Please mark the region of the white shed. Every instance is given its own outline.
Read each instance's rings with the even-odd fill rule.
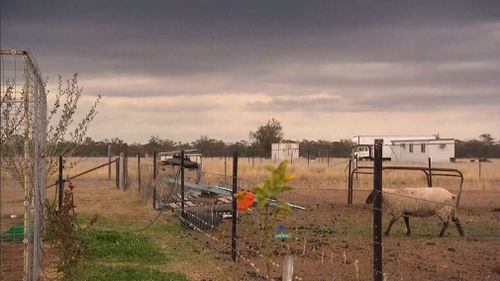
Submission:
[[[421,140],[436,139],[436,137],[432,135],[360,135],[352,137],[352,141],[355,145],[353,153],[359,159],[369,159],[373,157],[373,147],[375,139],[382,139],[384,144],[383,149],[382,155],[384,159],[390,160],[394,160],[393,155],[391,144],[392,141],[401,140]]]
[[[432,162],[451,162],[455,157],[455,140],[450,138],[446,139],[441,139],[433,138],[435,139],[419,140],[412,139],[404,140],[393,140],[391,143],[392,154],[391,159],[392,161],[413,162],[426,162],[430,157]]]
[[[287,161],[292,161],[297,158],[299,158],[299,144],[294,142],[287,142],[285,143],[273,143],[272,146],[272,159],[274,162],[278,161],[289,160]]]

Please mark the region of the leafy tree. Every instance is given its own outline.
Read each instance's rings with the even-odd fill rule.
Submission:
[[[280,122],[273,118],[274,119],[268,120],[267,124],[258,127],[258,129],[254,132],[252,131],[248,134],[253,143],[257,148],[262,150],[269,151],[269,156],[271,153],[271,148],[273,143],[277,143],[283,140],[283,129]]]
[[[267,272],[268,279],[270,279],[272,259],[271,261],[272,239],[271,231],[273,227],[273,222],[283,219],[286,219],[288,215],[292,210],[288,203],[278,198],[281,195],[293,189],[293,188],[287,184],[296,177],[285,172],[289,161],[284,160],[277,167],[269,166],[265,167],[270,173],[269,177],[261,184],[256,187],[253,191],[255,194],[257,201],[257,210],[262,221],[261,238],[264,242],[263,257]],[[241,199],[245,196],[245,192],[241,194],[235,195],[237,199]]]
[[[492,134],[484,133],[479,136],[480,141],[484,143],[489,145],[494,143],[494,138],[490,135]]]
[[[162,139],[157,135],[153,136],[151,136],[147,144],[145,145],[144,146],[144,150],[151,152],[156,151],[167,151],[172,150],[176,147],[176,143],[173,141],[169,139]]]
[[[455,150],[456,148],[456,158],[478,158],[482,157],[491,158],[496,158],[500,157],[500,143],[495,143],[494,138],[489,134],[486,133],[479,136],[479,139],[475,139],[463,141],[457,140]]]
[[[201,153],[206,156],[215,156],[225,152],[227,148],[226,144],[221,140],[217,140],[209,137],[205,135],[202,135],[199,139],[191,143],[192,147],[196,149]]]

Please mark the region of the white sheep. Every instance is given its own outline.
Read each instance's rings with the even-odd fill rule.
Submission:
[[[394,223],[403,216],[407,230],[407,235],[411,234],[409,223],[409,216],[424,217],[436,216],[442,221],[442,227],[440,233],[441,237],[444,233],[450,220],[454,222],[460,235],[465,236],[456,213],[456,208],[458,207],[459,195],[458,197],[447,190],[439,187],[433,187],[431,188],[410,188],[392,189],[384,188],[382,192],[382,201],[388,212],[392,217],[386,230],[385,235],[389,235],[390,229]],[[373,202],[375,198],[375,191],[372,191],[366,200],[366,203],[369,204]]]

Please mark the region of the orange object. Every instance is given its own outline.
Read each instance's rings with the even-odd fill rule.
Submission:
[[[237,206],[238,210],[246,211],[244,210],[246,210],[253,205],[255,197],[255,194],[251,192],[238,192],[238,195],[239,197],[244,196],[240,199],[237,199]]]

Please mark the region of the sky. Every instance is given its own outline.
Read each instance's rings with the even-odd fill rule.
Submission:
[[[84,89],[80,113],[84,112],[99,93],[103,97],[98,114],[88,134],[96,140],[117,137],[129,142],[144,142],[154,135],[180,141],[192,141],[204,135],[229,142],[248,139],[248,133],[274,117],[281,122],[287,139],[320,139],[333,140],[368,134],[438,134],[443,137],[470,139],[487,132],[500,139],[500,1],[174,1],[22,1],[2,0],[0,5],[1,21],[1,47],[28,49],[34,54],[44,76],[49,78],[48,88],[54,94],[58,74],[68,78],[76,72]]]

